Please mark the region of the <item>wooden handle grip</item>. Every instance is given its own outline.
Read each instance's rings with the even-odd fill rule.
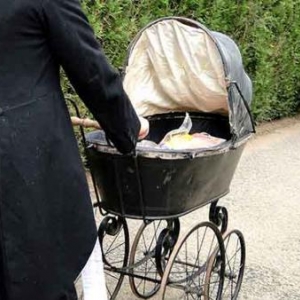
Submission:
[[[83,119],[76,117],[71,117],[71,121],[73,126],[81,126],[86,128],[90,128],[101,129],[101,127],[97,121],[92,120],[88,118]]]

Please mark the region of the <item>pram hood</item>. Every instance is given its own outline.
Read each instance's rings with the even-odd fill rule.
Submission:
[[[228,116],[233,138],[239,139],[255,131],[249,107],[252,99],[252,84],[243,67],[241,55],[237,45],[226,35],[209,30],[200,23],[185,18],[171,17],[157,20],[153,22],[140,31],[130,45],[125,71],[124,82],[124,87],[139,115],[146,116],[171,112],[186,111],[197,111]]]

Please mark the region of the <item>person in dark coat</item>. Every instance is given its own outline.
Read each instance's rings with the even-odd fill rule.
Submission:
[[[60,84],[59,67],[62,66],[74,87],[81,98],[105,131],[107,136],[122,153],[130,153],[135,147],[139,133],[146,128],[141,128],[140,121],[122,87],[122,83],[117,73],[109,65],[81,8],[79,0],[0,0],[0,197],[0,300],[75,300],[73,282],[86,263],[95,244],[96,230],[87,183]]]

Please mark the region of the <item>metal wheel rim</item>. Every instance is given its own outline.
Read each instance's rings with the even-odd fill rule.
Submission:
[[[241,286],[243,278],[245,266],[246,254],[245,241],[242,233],[238,230],[233,230],[224,234],[223,236],[225,252],[225,265],[224,284],[222,294],[222,299],[225,300],[236,300],[238,296]],[[234,234],[237,235],[240,247],[235,253],[236,254],[239,250],[241,253],[239,266],[239,270],[237,282],[235,283],[235,287],[233,291],[231,289],[231,296],[230,294],[228,298],[225,294],[228,290],[228,286],[230,283],[230,280],[226,274],[228,271],[227,269],[229,265],[228,261],[229,262],[235,258],[233,257],[229,257],[227,252],[225,251],[228,247],[229,241],[230,236]],[[208,277],[210,277],[213,270],[214,261],[218,253],[217,249],[210,259],[208,271],[207,273]],[[227,280],[229,282],[228,285],[226,284]],[[227,244],[225,240],[228,240]],[[230,266],[229,269],[230,271]]]
[[[108,263],[107,259],[105,258],[105,254],[104,250],[103,243],[105,243],[105,234],[101,239],[100,237],[100,233],[98,230],[99,239],[101,242],[100,244],[103,258],[105,275],[106,279],[106,286],[108,297],[109,300],[114,300],[117,296],[122,285],[124,278],[125,275],[112,271],[114,267],[112,264]],[[122,268],[126,267],[128,263],[129,251],[129,235],[128,226],[126,220],[123,218],[119,218],[119,220],[122,224],[122,226],[120,230],[117,234],[118,237],[122,231],[124,234],[124,243],[121,244],[124,245],[124,256],[121,262],[123,261],[121,268],[122,266]],[[111,278],[117,281],[114,288],[110,288],[108,287],[107,278]],[[107,217],[101,222],[105,221],[106,218],[110,218],[111,217]]]
[[[236,235],[239,242],[240,247],[241,248],[235,251],[237,252],[240,250],[240,259],[238,277],[237,281],[235,285],[235,288],[232,294],[232,290],[231,292],[231,296],[230,300],[236,300],[240,291],[243,279],[245,267],[246,255],[246,251],[245,240],[243,234],[238,230],[233,230],[224,235],[224,240],[225,254],[226,252],[227,246],[226,240],[228,240],[228,244],[230,243],[229,242],[230,236],[235,235]],[[226,274],[226,269],[228,265],[228,260],[232,260],[234,258],[228,257],[227,253],[226,255],[225,280],[225,282],[231,279],[227,279]],[[225,292],[226,294],[226,284],[224,284],[223,296]]]
[[[225,265],[225,251],[222,236],[219,230],[216,225],[210,222],[204,222],[198,224],[188,231],[188,233],[183,236],[177,243],[174,248],[166,268],[165,273],[162,280],[161,287],[160,299],[165,299],[165,295],[168,284],[169,277],[174,261],[183,245],[188,239],[192,234],[194,232],[202,227],[207,227],[211,229],[217,238],[217,242],[221,251],[222,262],[221,269],[221,273],[219,285],[217,298],[213,300],[221,300],[222,294],[222,290],[224,281]],[[198,299],[191,296],[185,299]],[[210,300],[204,294],[204,300]],[[209,256],[207,263],[211,258]]]
[[[151,221],[153,222],[147,223],[143,222],[138,231],[136,235],[133,243],[131,248],[129,261],[129,265],[132,266],[136,263],[135,258],[137,249],[140,241],[146,228],[152,224],[156,221]],[[143,299],[147,299],[152,297],[153,296],[159,291],[160,285],[161,284],[156,284],[152,290],[146,293],[146,292],[142,293],[138,291],[138,286],[136,285],[135,278],[130,276],[129,279],[130,286],[133,293],[137,296]],[[150,247],[153,247],[154,255],[155,253],[155,249],[157,240],[155,237],[155,243],[150,242]],[[160,278],[159,273],[155,267],[156,272],[155,277]],[[134,274],[134,270],[133,268],[129,271],[133,274]],[[158,229],[161,223],[161,221],[160,220],[157,229]],[[155,261],[155,257],[153,257],[154,262]],[[157,237],[158,239],[158,234]]]

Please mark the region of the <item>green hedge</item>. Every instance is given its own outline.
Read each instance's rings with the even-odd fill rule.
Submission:
[[[291,115],[298,111],[300,104],[300,0],[187,0],[83,0],[82,4],[98,37],[101,41],[105,52],[114,66],[119,68],[123,65],[126,55],[126,50],[131,40],[140,29],[150,22],[160,17],[176,15],[196,19],[211,29],[227,34],[236,41],[242,52],[245,68],[254,82],[255,95],[253,105],[253,112],[257,121],[268,120]]]

